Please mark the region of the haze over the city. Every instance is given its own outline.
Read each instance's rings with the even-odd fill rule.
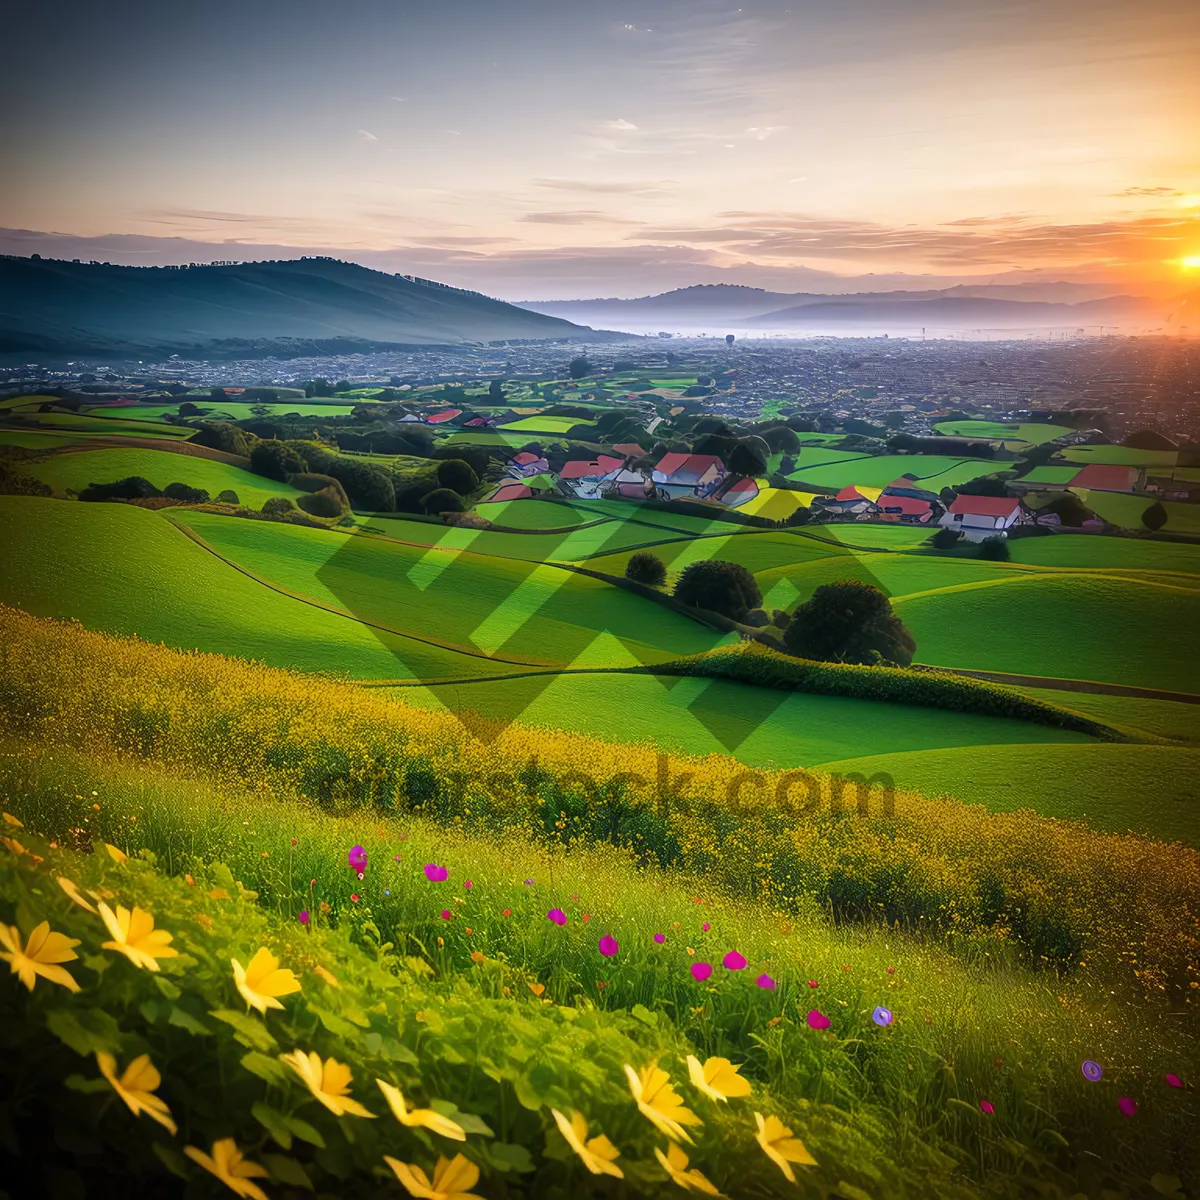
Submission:
[[[0,145],[10,169],[0,204],[0,251],[140,264],[329,254],[519,300],[640,295],[698,283],[736,282],[781,291],[847,291],[994,281],[1071,280],[1112,292],[1167,295],[1195,283],[1200,262],[1200,27],[1192,0],[1011,2],[758,0],[592,3],[567,0],[318,3],[313,0],[101,5],[68,0],[24,9],[15,19],[14,55],[0,83],[6,114]]]

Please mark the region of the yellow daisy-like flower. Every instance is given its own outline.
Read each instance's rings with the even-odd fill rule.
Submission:
[[[19,856],[24,855],[28,852],[25,846],[16,838],[0,835],[0,844],[2,844],[15,855]]]
[[[614,1160],[619,1157],[620,1152],[606,1136],[602,1134],[588,1140],[588,1122],[580,1112],[574,1111],[569,1121],[558,1109],[552,1109],[552,1114],[559,1129],[568,1144],[592,1174],[605,1174],[618,1178],[624,1178],[622,1169],[616,1165]]]
[[[70,938],[61,933],[51,931],[48,922],[44,921],[33,930],[23,945],[19,927],[0,924],[0,958],[8,962],[13,973],[32,991],[38,976],[76,992],[80,992],[80,987],[68,971],[59,964],[78,959],[73,947],[79,944],[79,940]]]
[[[23,828],[23,823],[16,816],[6,811],[1,814],[5,823],[16,828]]]
[[[280,969],[279,960],[265,947],[260,947],[251,959],[248,966],[243,968],[239,960],[231,959],[236,987],[248,1005],[264,1015],[269,1007],[282,1010],[283,1006],[277,997],[300,991],[302,986],[290,969]]]
[[[654,1148],[655,1156],[672,1181],[685,1190],[694,1190],[706,1195],[716,1197],[724,1196],[715,1185],[698,1169],[688,1167],[688,1156],[677,1144],[669,1143],[666,1155],[658,1147]]]
[[[794,1137],[791,1130],[773,1115],[765,1118],[757,1111],[754,1115],[757,1127],[756,1139],[766,1154],[780,1169],[789,1182],[796,1182],[791,1163],[816,1167],[816,1161],[808,1151],[801,1139]]]
[[[86,899],[80,893],[76,884],[68,878],[63,876],[58,876],[57,881],[60,887],[73,902],[93,915],[97,915],[97,909]]]
[[[751,1091],[750,1083],[738,1074],[740,1067],[732,1064],[728,1058],[710,1056],[702,1066],[695,1056],[689,1055],[686,1060],[692,1085],[710,1099],[724,1102],[731,1098],[748,1096]]]
[[[102,947],[125,955],[135,966],[153,971],[159,971],[158,959],[178,956],[179,952],[170,946],[173,935],[162,929],[154,929],[154,916],[137,906],[130,911],[121,905],[117,906],[115,915],[106,903],[100,902],[97,908],[113,940],[102,943]]]
[[[128,856],[116,846],[105,843],[105,849],[113,861],[119,865],[128,861]]]
[[[675,1141],[683,1140],[688,1142],[692,1140],[682,1126],[692,1124],[703,1124],[702,1120],[684,1105],[682,1098],[676,1093],[666,1073],[654,1061],[637,1072],[628,1063],[624,1066],[631,1092],[641,1113],[667,1136]]]
[[[232,1137],[213,1141],[210,1155],[192,1146],[185,1147],[184,1153],[245,1200],[268,1200],[266,1193],[256,1184],[250,1181],[254,1178],[269,1178],[269,1173],[263,1166],[245,1159]]]
[[[480,1174],[477,1166],[460,1153],[451,1160],[439,1155],[431,1181],[423,1169],[413,1164],[406,1164],[389,1156],[384,1156],[384,1160],[411,1195],[419,1200],[483,1200],[479,1196],[469,1191],[477,1182]]]
[[[455,1121],[431,1109],[409,1108],[402,1093],[399,1088],[381,1079],[377,1079],[377,1083],[397,1121],[407,1127],[414,1128],[418,1127],[425,1128],[444,1137],[460,1141],[466,1141],[466,1131]]]
[[[323,1061],[317,1053],[297,1050],[289,1054],[280,1054],[279,1059],[293,1069],[309,1089],[313,1096],[336,1116],[348,1115],[369,1118],[377,1116],[349,1096],[349,1087],[352,1077],[351,1068],[331,1057]]]
[[[101,1051],[96,1054],[97,1063],[102,1074],[135,1116],[145,1113],[167,1129],[174,1136],[178,1130],[165,1100],[153,1094],[161,1084],[161,1074],[151,1063],[148,1055],[144,1054],[131,1061],[119,1078],[116,1073],[116,1060],[111,1054]]]

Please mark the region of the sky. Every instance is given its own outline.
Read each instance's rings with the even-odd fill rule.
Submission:
[[[1200,23],[1192,0],[687,0],[45,0],[16,13],[13,47],[0,78],[0,154],[7,167],[0,195],[0,250],[156,262],[330,253],[519,300],[638,295],[696,283],[730,282],[786,290],[848,290],[856,281],[1073,279],[1139,292],[1176,288],[1200,275],[1180,265],[1200,255]]]

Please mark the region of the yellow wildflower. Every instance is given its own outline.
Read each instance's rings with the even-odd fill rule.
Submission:
[[[710,1056],[702,1066],[695,1056],[689,1055],[686,1060],[692,1085],[703,1094],[715,1101],[726,1101],[731,1098],[748,1096],[751,1091],[750,1083],[738,1074],[740,1067],[732,1064],[727,1058]]]
[[[671,1139],[692,1142],[683,1126],[689,1124],[702,1124],[701,1119],[683,1105],[683,1101],[675,1091],[666,1072],[653,1061],[636,1073],[628,1063],[624,1066],[631,1092],[641,1113]]]
[[[27,849],[18,839],[0,835],[0,844],[2,844],[14,854],[19,856],[27,853]]]
[[[38,975],[73,992],[80,992],[79,986],[67,970],[59,964],[78,959],[72,948],[79,944],[79,940],[68,938],[64,934],[51,931],[48,922],[43,921],[32,931],[23,948],[19,927],[0,924],[0,943],[5,949],[0,951],[0,958],[9,962],[12,973],[32,992]]]
[[[755,1138],[768,1156],[780,1169],[789,1182],[796,1182],[791,1163],[812,1166],[818,1165],[800,1139],[793,1136],[792,1131],[773,1115],[765,1118],[758,1112],[754,1114],[757,1127]]]
[[[596,1175],[605,1174],[618,1178],[624,1178],[622,1169],[616,1165],[614,1160],[619,1156],[619,1151],[605,1135],[601,1134],[588,1140],[588,1121],[579,1111],[573,1112],[569,1121],[558,1109],[552,1109],[552,1114],[559,1129],[567,1143],[591,1173]]]
[[[232,1137],[214,1141],[209,1155],[192,1146],[185,1147],[184,1153],[245,1200],[268,1200],[266,1193],[256,1184],[249,1181],[253,1178],[269,1178],[269,1173],[263,1166],[245,1159]]]
[[[468,1190],[476,1184],[480,1173],[477,1166],[460,1153],[451,1161],[440,1155],[435,1166],[432,1182],[421,1167],[411,1164],[406,1164],[389,1156],[384,1156],[385,1161],[408,1192],[419,1200],[483,1200]]]
[[[279,960],[265,947],[260,947],[244,969],[238,959],[231,959],[236,986],[246,1003],[264,1015],[268,1008],[282,1009],[283,1005],[276,997],[301,990],[301,985],[290,969],[280,969]]]
[[[102,943],[102,947],[123,954],[135,965],[155,972],[159,970],[158,959],[178,956],[179,952],[170,946],[173,935],[162,929],[155,930],[153,916],[135,905],[132,912],[121,905],[117,906],[115,915],[106,903],[100,902],[97,908],[113,940]]]
[[[144,1112],[174,1135],[178,1131],[164,1100],[154,1094],[161,1082],[160,1073],[151,1063],[148,1055],[144,1054],[131,1061],[118,1079],[116,1072],[116,1060],[111,1054],[101,1051],[95,1054],[100,1071],[135,1116]]]
[[[280,1054],[280,1060],[292,1067],[309,1089],[313,1096],[336,1116],[351,1115],[370,1118],[376,1116],[348,1095],[352,1074],[350,1068],[331,1057],[323,1062],[316,1052],[304,1052],[297,1050],[289,1054]]]
[[[466,1134],[463,1128],[455,1121],[431,1109],[408,1108],[404,1097],[399,1088],[378,1078],[377,1083],[388,1103],[395,1118],[403,1125],[410,1128],[422,1127],[453,1140],[466,1141]]]
[[[334,988],[340,988],[340,984],[334,975],[322,965],[316,965],[313,969],[314,973],[320,977],[325,983]]]
[[[702,1172],[695,1168],[688,1169],[688,1156],[677,1144],[669,1143],[666,1155],[657,1147],[653,1148],[656,1158],[673,1182],[685,1190],[694,1190],[709,1196],[718,1197],[723,1195]]]
[[[24,823],[15,816],[5,810],[1,815],[5,823],[16,828],[22,828]]]
[[[57,882],[65,893],[73,902],[92,914],[96,914],[97,910],[90,902],[81,895],[76,884],[68,878],[63,876],[57,876]]]
[[[114,862],[119,865],[124,863],[128,860],[128,856],[116,846],[105,843],[105,849]]]

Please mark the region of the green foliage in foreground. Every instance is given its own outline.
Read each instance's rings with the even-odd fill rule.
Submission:
[[[636,1110],[621,1069],[658,1059],[703,1125],[692,1127],[691,1163],[732,1196],[797,1195],[753,1140],[753,1111],[778,1114],[804,1141],[819,1166],[797,1169],[804,1195],[849,1197],[1153,1195],[1165,1176],[1195,1177],[1195,1093],[1165,1085],[1166,1072],[1190,1078],[1198,1065],[1191,1023],[1158,1021],[1156,1005],[1111,997],[1084,973],[1070,982],[957,960],[882,929],[840,934],[813,912],[784,920],[760,906],[727,903],[687,876],[644,874],[611,849],[552,855],[521,838],[467,838],[419,820],[336,818],[282,796],[268,804],[147,768],[6,744],[0,794],[24,828],[5,827],[25,851],[0,857],[0,917],[26,936],[40,920],[80,942],[70,969],[78,995],[41,978],[31,995],[12,977],[0,978],[6,1071],[19,1085],[0,1107],[5,1183],[29,1181],[31,1196],[85,1182],[90,1195],[134,1187],[156,1196],[215,1184],[180,1151],[226,1137],[269,1171],[269,1195],[401,1196],[382,1155],[431,1169],[436,1154],[462,1152],[482,1169],[482,1196],[661,1195],[668,1184],[652,1153],[667,1142]],[[98,918],[75,905],[54,881],[60,874],[108,904],[141,905],[180,951],[151,974],[101,945],[109,936]],[[99,1075],[95,1052],[112,1052],[121,1068],[144,1052],[158,1070],[178,1135],[131,1114]],[[378,1117],[332,1116],[277,1057],[298,1047],[349,1065],[351,1096]],[[590,1179],[555,1129],[549,1109],[579,1110],[620,1149],[625,1182]],[[235,989],[231,959],[245,963],[266,945],[301,984],[264,1018],[248,1010]],[[742,1065],[753,1095],[716,1105],[688,1085],[684,1057],[723,1055]],[[396,1124],[375,1085],[376,1077],[398,1085],[411,1104],[434,1106],[468,1131],[464,1144]],[[1103,1063],[1104,1081],[1090,1085],[1078,1071],[1084,1057]],[[355,843],[368,853],[362,880],[346,862]],[[449,880],[431,884],[422,869],[429,861],[448,867]],[[616,957],[601,957],[596,944],[607,933],[620,942]],[[731,948],[749,959],[742,972],[720,966]],[[710,981],[692,979],[692,961],[714,963]],[[830,1017],[827,1033],[808,1027],[810,1009]],[[1137,1098],[1137,1118],[1121,1115],[1118,1097]],[[880,1004],[895,1015],[887,1028],[870,1018]],[[103,848],[107,841],[133,856],[117,864]],[[550,908],[563,909],[565,926],[546,920]]]

